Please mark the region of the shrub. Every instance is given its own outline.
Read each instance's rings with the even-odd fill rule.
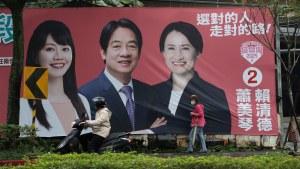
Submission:
[[[187,168],[196,169],[200,168],[211,169],[261,169],[270,168],[274,169],[285,168],[300,168],[300,159],[286,155],[273,153],[257,156],[240,157],[218,156],[211,155],[209,156],[189,156],[191,155],[173,157],[163,158],[150,155],[140,154],[134,152],[126,153],[118,153],[106,152],[102,155],[94,154],[67,154],[63,155],[53,154],[46,154],[38,157],[35,164],[26,163],[27,165],[15,167],[18,168],[63,168],[70,169],[74,168],[97,169],[101,168],[120,169],[130,169],[135,168],[152,169],[170,169],[168,168],[177,169]]]
[[[29,156],[29,157],[38,155],[43,154],[49,152],[53,150],[53,145],[57,145],[58,141],[56,139],[50,138],[44,138],[36,137],[36,133],[35,129],[30,126],[26,126],[22,127],[17,125],[11,124],[6,124],[4,125],[0,125],[0,150],[1,148],[0,158],[1,160],[8,159],[21,159],[25,156]],[[20,134],[25,135],[27,136],[25,137],[20,137]]]
[[[29,126],[22,127],[17,125],[11,124],[7,124],[5,125],[0,125],[0,148],[13,149],[17,148],[20,146],[25,145],[36,146],[38,143],[38,138],[37,138],[35,133],[36,133],[35,129],[33,127]],[[20,137],[20,133],[27,136],[28,137]]]

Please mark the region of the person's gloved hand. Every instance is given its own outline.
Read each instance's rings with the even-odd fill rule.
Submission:
[[[88,127],[88,124],[85,122],[80,122],[79,125],[86,127]]]

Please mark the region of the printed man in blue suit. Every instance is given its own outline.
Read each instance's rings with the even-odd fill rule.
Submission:
[[[146,84],[131,77],[133,71],[137,65],[139,60],[142,46],[142,35],[140,30],[133,22],[128,19],[121,19],[117,21],[110,21],[103,29],[100,36],[101,55],[103,60],[106,65],[104,69],[96,79],[92,80],[80,88],[79,92],[85,96],[92,105],[92,99],[95,97],[100,96],[105,98],[108,108],[112,111],[111,124],[111,132],[128,132],[153,128],[157,127],[166,123],[163,119],[157,119],[157,115],[153,112],[151,107],[152,103],[152,94],[150,85]],[[91,106],[92,119],[94,118],[95,112],[95,108]],[[126,88],[126,92],[122,89]]]

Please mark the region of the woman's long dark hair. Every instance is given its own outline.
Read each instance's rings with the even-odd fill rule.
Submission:
[[[84,105],[78,94],[77,87],[75,72],[75,49],[74,44],[71,33],[67,26],[63,23],[58,21],[53,20],[49,20],[40,24],[34,31],[30,40],[27,53],[26,66],[31,66],[40,67],[38,56],[39,52],[45,45],[48,35],[51,35],[55,42],[60,45],[69,45],[72,50],[72,62],[69,68],[63,77],[64,91],[70,100],[71,100],[72,104],[76,110],[79,118],[81,118],[82,114],[86,112]],[[35,106],[33,100],[29,99],[28,101],[31,108],[33,110],[36,105],[36,108],[36,117],[39,122],[43,126],[48,129],[52,127],[49,123],[46,117],[46,112],[42,104],[41,100],[36,100]]]

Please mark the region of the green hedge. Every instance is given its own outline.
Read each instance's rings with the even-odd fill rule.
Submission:
[[[286,155],[274,153],[256,156],[242,157],[216,156],[212,155],[206,156],[190,156],[192,155],[163,158],[151,155],[139,154],[134,152],[128,153],[116,153],[106,152],[102,155],[94,154],[68,154],[64,155],[52,154],[47,154],[40,156],[36,159],[36,163],[30,164],[29,162],[22,166],[18,166],[15,168],[41,168],[54,169],[59,168],[70,169],[74,168],[95,169],[103,168],[116,169],[180,169],[184,168],[195,169],[266,169],[279,169],[300,168],[300,159],[298,158]]]
[[[36,137],[36,133],[35,129],[30,126],[26,126],[22,127],[17,125],[11,124],[3,124],[5,125],[0,124],[0,160],[8,160],[21,159],[25,156],[35,156],[40,154],[44,154],[48,152],[51,152],[54,148],[62,139],[50,138],[42,138]],[[19,137],[21,133],[27,135],[27,137]]]
[[[97,168],[117,168],[124,169],[128,168],[157,169],[172,168],[177,169],[185,168],[226,169],[279,169],[300,168],[300,159],[287,155],[287,152],[271,152],[264,155],[244,157],[214,156],[212,152],[221,152],[224,150],[238,151],[235,147],[210,147],[209,151],[211,154],[204,156],[195,156],[190,155],[164,158],[158,156],[160,154],[149,155],[137,152],[155,152],[155,150],[150,150],[136,149],[140,151],[127,153],[118,153],[106,152],[102,155],[94,154],[70,154],[62,155],[51,153],[56,145],[62,140],[58,139],[41,138],[35,137],[35,131],[29,126],[23,128],[16,125],[0,125],[0,160],[10,159],[20,159],[25,156],[28,162],[24,165],[14,167],[17,168],[65,168],[63,169],[80,168],[88,169]],[[32,164],[28,161],[31,157],[35,158],[36,163]],[[29,137],[19,137],[20,132],[26,133]],[[171,151],[180,152],[185,152],[186,150],[177,149]],[[5,168],[12,168],[12,166],[6,166]]]

